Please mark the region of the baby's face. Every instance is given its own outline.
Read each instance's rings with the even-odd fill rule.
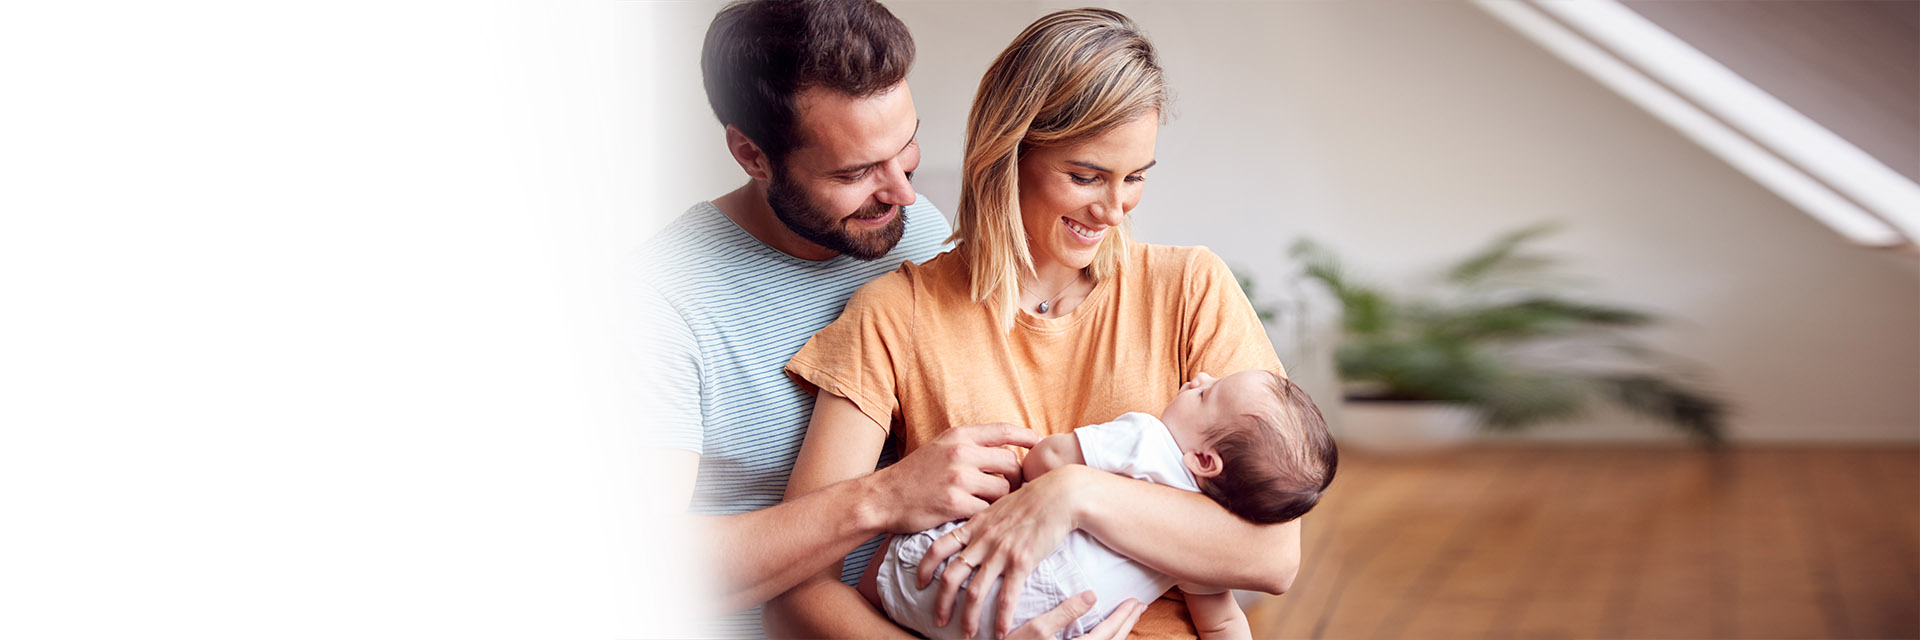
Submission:
[[[1215,378],[1205,373],[1201,373],[1184,385],[1160,416],[1183,452],[1194,452],[1205,444],[1205,435],[1212,425],[1235,416],[1254,412],[1261,408],[1256,404],[1262,396],[1271,395],[1268,377],[1275,374],[1258,370],[1246,370],[1221,378]]]

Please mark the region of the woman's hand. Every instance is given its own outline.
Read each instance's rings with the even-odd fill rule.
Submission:
[[[1086,591],[1066,601],[1048,612],[1035,617],[1005,637],[1009,640],[1053,640],[1068,625],[1090,611],[1096,602],[1096,595],[1091,591]],[[1086,634],[1078,637],[1090,640],[1112,640],[1126,637],[1147,607],[1133,599],[1128,599]]]
[[[1002,497],[963,525],[935,541],[920,564],[917,584],[922,589],[933,581],[935,570],[949,557],[957,556],[939,575],[942,582],[936,596],[936,623],[944,627],[951,623],[959,587],[971,577],[977,588],[969,589],[961,618],[964,636],[976,635],[984,597],[995,580],[1002,580],[994,629],[996,637],[1005,637],[1011,626],[1013,611],[1028,577],[1041,560],[1058,548],[1066,535],[1078,527],[1074,500],[1077,492],[1100,480],[1096,476],[1116,477],[1079,465],[1065,465],[1029,481],[1021,489]]]

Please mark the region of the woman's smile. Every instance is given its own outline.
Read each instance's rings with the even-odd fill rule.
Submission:
[[[1086,225],[1081,224],[1070,218],[1062,216],[1062,220],[1074,239],[1078,240],[1086,246],[1097,246],[1105,235],[1107,228],[1101,228],[1097,230]]]

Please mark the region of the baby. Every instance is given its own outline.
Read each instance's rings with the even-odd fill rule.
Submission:
[[[1088,426],[1043,439],[1023,460],[1023,476],[1029,480],[1064,464],[1077,464],[1204,494],[1247,521],[1264,524],[1288,522],[1310,510],[1333,479],[1338,454],[1320,412],[1306,393],[1281,376],[1266,371],[1248,370],[1217,379],[1203,373],[1187,383],[1157,418],[1144,413],[1127,413],[1108,423]],[[1063,630],[1064,638],[1086,634],[1129,597],[1148,604],[1177,583],[1198,629],[1225,630],[1201,637],[1251,638],[1247,620],[1228,590],[1180,582],[1107,548],[1084,531],[1075,531],[1029,575],[1012,620],[1016,627],[1088,589],[1098,596],[1094,608]],[[934,625],[938,582],[917,590],[917,570],[930,545],[964,521],[892,538],[862,578],[859,591],[897,623],[932,638],[959,638],[958,610],[947,628]],[[986,595],[977,637],[990,637],[999,584]]]

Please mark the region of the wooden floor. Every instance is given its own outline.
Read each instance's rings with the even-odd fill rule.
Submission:
[[[1304,523],[1304,564],[1292,591],[1248,608],[1256,638],[1920,638],[1920,448],[1744,448],[1715,453],[1675,448],[1490,448],[1413,461],[1344,455],[1333,488]]]

